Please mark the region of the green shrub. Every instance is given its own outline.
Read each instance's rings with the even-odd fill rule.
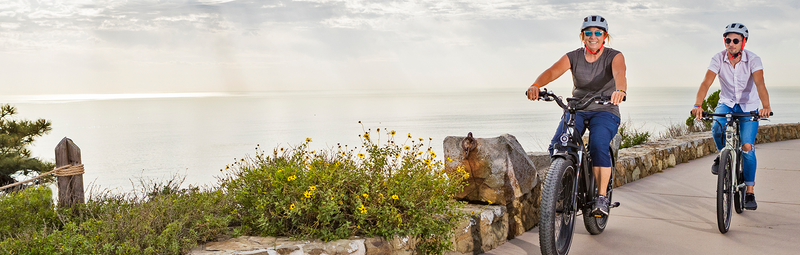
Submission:
[[[7,194],[0,195],[0,240],[12,237],[19,233],[32,232],[42,229],[48,228],[52,229],[57,219],[53,205],[52,192],[48,187],[34,186],[20,191]]]
[[[694,132],[701,131],[707,131],[711,129],[712,124],[712,120],[697,121],[695,117],[690,113],[686,121],[686,125],[690,131]],[[718,104],[720,90],[717,90],[710,95],[702,101],[701,107],[703,110],[708,112],[713,113],[717,104]]]
[[[624,148],[628,148],[645,143],[650,139],[651,134],[647,131],[641,132],[631,126],[630,121],[626,121],[619,126],[618,132],[622,138],[620,149]]]
[[[86,204],[66,209],[53,210],[51,204],[49,210],[41,209],[38,215],[52,215],[44,228],[27,228],[15,235],[0,242],[0,252],[14,254],[183,254],[200,242],[206,242],[228,234],[232,208],[226,195],[221,189],[201,190],[196,187],[180,188],[180,181],[171,180],[165,183],[159,183],[142,187],[142,193],[127,196],[104,193],[88,200]],[[22,221],[22,224],[35,226],[40,225]],[[0,200],[1,205],[9,199]]]
[[[370,131],[362,135],[363,147],[350,149],[346,146],[316,151],[307,149],[311,139],[298,146],[290,148],[277,148],[269,155],[258,149],[255,156],[240,160],[233,164],[223,184],[237,203],[236,214],[241,220],[243,230],[248,233],[267,236],[289,236],[300,239],[311,239],[318,238],[326,241],[361,236],[381,236],[388,239],[407,236],[414,237],[419,241],[418,248],[425,253],[441,253],[451,246],[450,237],[457,221],[462,215],[458,210],[462,203],[454,201],[453,196],[463,188],[463,175],[455,172],[449,176],[443,172],[443,166],[429,146],[423,151],[424,139],[413,140],[410,133],[402,145],[395,142],[395,131],[385,132],[388,137],[382,145],[376,144]],[[381,136],[379,130],[374,136]]]
[[[412,237],[418,241],[417,248],[423,253],[442,253],[451,246],[450,237],[457,221],[465,215],[458,210],[462,203],[451,198],[464,187],[465,171],[445,174],[441,163],[424,139],[413,140],[409,134],[402,145],[395,143],[395,131],[390,131],[384,145],[375,144],[367,131],[362,137],[364,146],[350,149],[346,146],[317,151],[308,151],[309,140],[295,148],[275,149],[270,156],[260,151],[253,157],[237,161],[221,179],[219,187],[202,189],[197,187],[180,188],[183,180],[175,177],[165,182],[141,183],[132,194],[115,194],[105,191],[89,196],[88,202],[69,208],[54,209],[51,190],[45,187],[31,187],[22,191],[0,196],[0,254],[183,254],[198,244],[241,234],[249,234],[330,240],[349,238],[355,236],[379,236],[387,238]]]

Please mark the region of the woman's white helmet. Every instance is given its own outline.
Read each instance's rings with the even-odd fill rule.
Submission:
[[[586,17],[585,17],[582,25],[581,30],[582,31],[589,27],[597,27],[601,28],[606,32],[608,32],[608,25],[606,19],[599,15],[590,15]]]
[[[723,37],[729,33],[736,33],[741,34],[744,38],[748,38],[749,36],[749,32],[746,26],[740,23],[732,23],[728,25],[727,24],[725,32],[723,33]]]

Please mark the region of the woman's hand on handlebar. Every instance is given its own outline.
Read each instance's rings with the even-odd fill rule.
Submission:
[[[613,93],[611,97],[611,103],[614,105],[618,105],[622,102],[626,95],[626,92],[618,90],[614,92]]]
[[[526,94],[527,94],[528,99],[534,101],[538,99],[539,95],[539,87],[535,85],[531,85],[528,89]]]

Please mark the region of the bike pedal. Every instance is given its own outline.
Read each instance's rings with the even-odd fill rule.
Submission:
[[[616,202],[612,203],[609,207],[611,208],[615,208],[620,206],[621,205],[620,202]]]

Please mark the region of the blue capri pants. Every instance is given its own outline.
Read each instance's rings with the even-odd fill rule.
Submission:
[[[584,112],[576,112],[575,123],[575,127],[581,136],[577,137],[583,137],[587,127],[584,126],[584,120],[588,120],[588,125],[590,140],[589,149],[590,147],[593,165],[597,167],[611,167],[611,157],[609,149],[609,145],[614,136],[617,134],[620,123],[620,118],[614,114],[606,111]],[[569,119],[569,113],[565,113],[548,148],[551,157],[553,153],[555,143],[559,142],[559,138],[566,128],[563,120]]]
[[[747,151],[742,151],[742,169],[744,177],[744,184],[752,187],[754,184],[757,163],[754,146],[759,124],[758,121],[752,121],[750,117],[739,117],[740,123],[739,127],[740,135],[740,141],[741,145],[747,144],[751,144],[751,150]],[[725,132],[727,121],[726,117],[714,117],[715,120],[712,126],[712,133],[718,151],[721,151],[725,146]],[[721,103],[719,103],[715,109],[715,113],[744,113],[739,104],[735,104],[733,108],[727,106]]]

